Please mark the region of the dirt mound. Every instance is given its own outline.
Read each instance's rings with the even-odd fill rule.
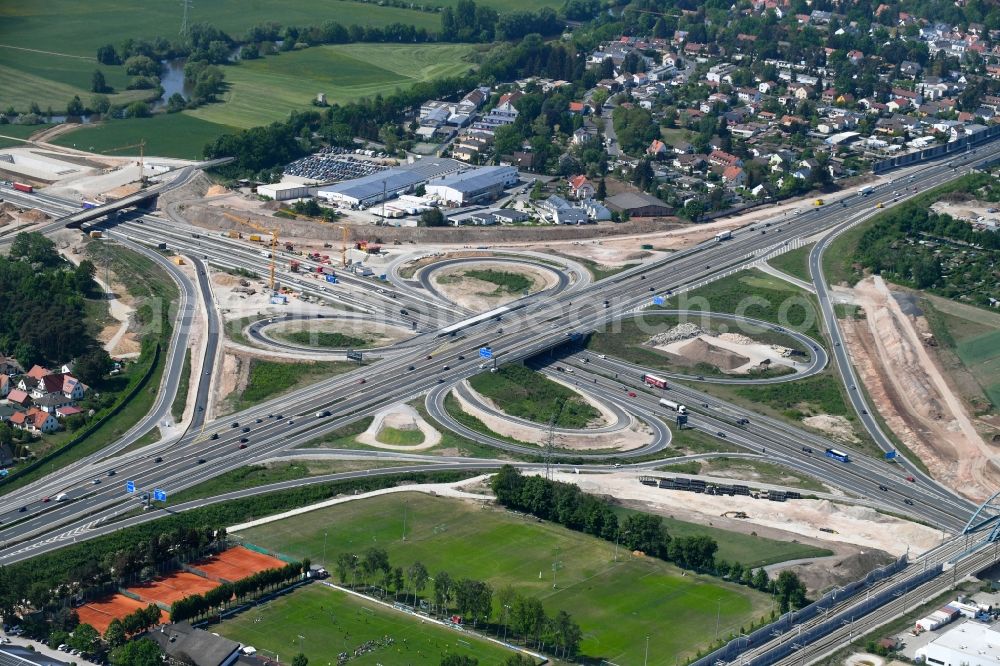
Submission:
[[[707,363],[724,371],[731,371],[749,363],[749,358],[711,344],[700,338],[696,338],[681,348],[680,353],[692,363]]]
[[[214,196],[221,195],[229,193],[228,189],[220,185],[211,185],[206,191],[205,196]]]
[[[41,222],[49,220],[49,216],[45,213],[36,209],[32,209],[27,211],[22,214],[22,218],[34,222]]]
[[[666,331],[655,335],[648,340],[647,344],[655,346],[662,345],[666,345],[671,343],[696,337],[705,333],[702,329],[695,324],[691,323],[683,323],[677,325]]]
[[[786,568],[796,573],[806,586],[810,595],[816,595],[838,586],[855,581],[865,576],[869,572],[894,560],[891,555],[879,550],[866,550],[835,559],[824,558],[818,561],[793,565]]]

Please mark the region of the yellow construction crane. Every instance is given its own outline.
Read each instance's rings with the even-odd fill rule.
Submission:
[[[346,251],[347,253],[347,246],[349,238],[349,232],[346,226],[339,226],[342,233],[341,258],[342,262],[342,269],[347,267]]]
[[[225,211],[221,213],[226,217],[232,220],[250,227],[256,230],[264,233],[270,235],[271,239],[270,243],[271,247],[269,273],[269,290],[274,293],[276,284],[275,277],[276,255],[279,242],[278,229],[270,229],[256,223],[250,218],[245,219]]]
[[[144,166],[144,150],[146,143],[145,139],[143,139],[139,142],[134,144],[122,146],[102,151],[101,154],[106,154],[137,147],[139,148],[139,157],[138,164],[140,172],[140,181],[145,181]]]

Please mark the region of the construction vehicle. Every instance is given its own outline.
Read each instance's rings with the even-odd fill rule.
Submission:
[[[290,272],[297,273],[299,272],[300,262],[296,260],[292,260],[289,265]]]
[[[256,223],[249,218],[245,219],[222,210],[222,214],[227,218],[250,227],[258,231],[266,233],[271,236],[270,245],[270,252],[265,253],[270,260],[269,267],[269,290],[274,295],[276,282],[275,277],[275,260],[279,241],[277,229],[268,229]],[[250,241],[256,240],[260,241],[261,237],[257,234],[250,235]]]
[[[256,234],[252,234],[248,237],[251,242],[260,242],[262,241],[262,237],[260,235]]]
[[[240,232],[233,230],[229,230],[225,235],[230,238],[233,239],[242,239],[242,235]]]
[[[103,237],[103,232],[100,230],[93,230],[89,232],[89,237],[93,239],[99,239]]]
[[[823,199],[819,199],[819,198],[814,201],[814,205],[818,207],[824,205],[824,203]]]
[[[286,241],[284,244],[284,247],[287,252],[294,252],[294,247],[292,243]]]

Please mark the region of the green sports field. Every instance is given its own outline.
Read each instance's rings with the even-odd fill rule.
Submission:
[[[118,147],[131,145],[146,140],[145,152],[149,155],[194,159],[201,158],[204,146],[223,134],[235,131],[233,128],[199,119],[182,112],[174,114],[160,114],[151,118],[139,119],[115,120],[93,126],[82,126],[78,129],[58,136],[52,142],[59,145],[97,152],[134,155],[138,153],[138,148],[131,148],[120,151],[111,150]]]
[[[621,664],[642,663],[644,647],[634,637],[650,634],[650,664],[673,665],[677,656],[681,661],[714,640],[717,615],[722,636],[737,631],[770,611],[770,598],[753,590],[682,571],[664,562],[620,551],[618,563],[614,561],[615,545],[551,524],[472,503],[433,497],[418,493],[375,497],[297,516],[238,533],[248,542],[295,557],[332,563],[340,552],[359,553],[372,545],[387,549],[392,565],[405,568],[419,559],[433,575],[445,569],[455,578],[469,577],[487,580],[496,590],[510,584],[523,593],[540,598],[550,616],[563,609],[572,614],[585,633],[581,651],[589,657],[606,659]],[[664,619],[670,618],[671,632],[662,631]],[[552,571],[556,564],[555,590]]]
[[[310,109],[312,100],[321,92],[326,94],[329,103],[350,101],[407,87],[418,82],[466,72],[472,65],[465,59],[472,51],[471,46],[446,44],[390,45],[382,44],[352,44],[316,47],[245,62],[225,69],[228,90],[223,96],[224,103],[207,105],[191,112],[192,116],[214,123],[244,128],[262,125],[286,118],[292,110]]]
[[[451,630],[319,584],[313,584],[214,626],[212,630],[232,639],[257,648],[264,656],[281,658],[281,663],[290,663],[293,656],[301,650],[313,665],[336,662],[336,656],[342,652],[354,653],[355,649],[368,641],[381,641],[381,645],[349,662],[358,666],[374,666],[378,664],[408,664],[412,666],[438,666],[443,656],[450,654],[476,656],[482,666],[499,666],[512,652],[493,643]],[[393,640],[389,645],[386,636]]]

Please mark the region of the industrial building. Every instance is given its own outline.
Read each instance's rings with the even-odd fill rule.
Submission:
[[[435,196],[442,201],[454,205],[462,205],[495,199],[506,189],[517,184],[519,179],[517,170],[510,166],[489,166],[471,170],[428,183],[425,189],[428,195]]]
[[[278,201],[301,198],[310,196],[315,188],[311,188],[300,183],[292,182],[282,182],[274,184],[263,185],[257,186],[257,194]]]
[[[398,195],[411,192],[421,185],[456,173],[467,166],[455,160],[443,158],[425,158],[412,163],[391,168],[380,172],[321,188],[317,192],[318,197],[337,204],[354,207],[365,208]]]
[[[985,624],[973,621],[967,621],[945,632],[926,645],[917,649],[915,654],[918,660],[922,658],[923,662],[932,666],[1000,666],[1000,632]]]

